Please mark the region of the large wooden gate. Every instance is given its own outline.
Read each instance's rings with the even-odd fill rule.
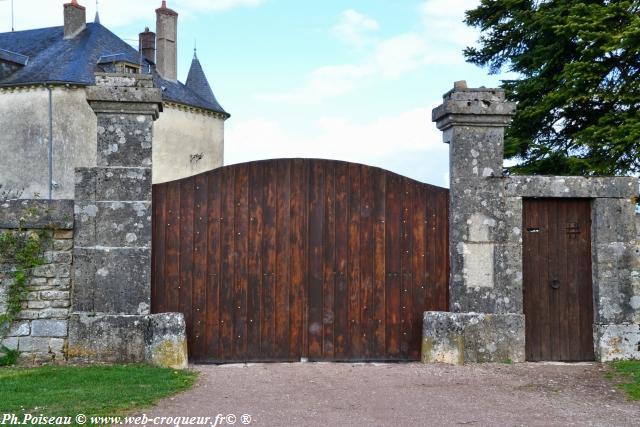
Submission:
[[[591,260],[591,203],[589,199],[525,199],[523,206],[524,235],[523,266],[524,294],[524,311],[526,318],[526,345],[527,361],[549,360],[570,361],[594,360],[593,331],[593,304]]]
[[[182,312],[186,317],[190,357],[197,362],[328,360],[418,360],[424,310],[448,311],[448,190],[431,186],[377,168],[336,161],[296,159],[283,159],[227,166],[190,178],[154,186],[153,267],[152,312]]]

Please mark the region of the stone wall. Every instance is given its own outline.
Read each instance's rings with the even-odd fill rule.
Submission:
[[[458,82],[453,90],[444,95],[442,105],[433,110],[433,119],[443,134],[443,140],[450,145],[451,192],[450,197],[450,308],[453,313],[426,312],[424,317],[423,358],[425,362],[444,361],[461,362],[500,361],[505,358],[516,362],[525,360],[523,297],[522,246],[523,198],[591,198],[592,260],[592,277],[594,300],[594,347],[596,359],[600,361],[640,358],[640,247],[637,240],[635,208],[639,189],[637,177],[621,177],[503,176],[503,132],[515,111],[515,104],[506,101],[502,89],[468,89],[465,82]]]
[[[97,116],[97,166],[93,168],[80,168],[76,170],[76,182],[73,291],[71,298],[72,312],[70,317],[67,356],[73,363],[102,362],[113,363],[150,362],[174,368],[184,368],[188,365],[184,315],[174,313],[150,315],[151,285],[152,166],[154,138],[154,123],[162,109],[160,89],[154,87],[151,76],[119,75],[98,73],[96,77],[96,85],[87,89],[87,100]]]
[[[70,304],[72,256],[73,246],[73,201],[48,201],[22,200],[0,203],[0,234],[6,232],[39,233],[43,231],[46,236],[44,248],[45,263],[32,271],[28,286],[28,294],[18,319],[12,326],[6,338],[2,343],[6,347],[19,350],[21,364],[34,364],[46,362],[60,363],[65,361],[65,352]],[[7,287],[13,280],[9,273],[15,266],[3,264],[0,268],[0,313],[6,309],[5,299]]]

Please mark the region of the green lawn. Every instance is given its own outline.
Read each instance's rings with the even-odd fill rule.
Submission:
[[[640,361],[620,361],[611,363],[613,370],[608,376],[620,381],[619,387],[627,392],[628,396],[633,400],[640,400]]]
[[[160,399],[190,388],[197,377],[197,373],[158,368],[144,365],[120,365],[114,366],[20,368],[0,368],[0,413],[13,413],[20,417],[25,414],[52,416],[74,416],[79,413],[87,415],[121,415],[130,410],[151,406]]]

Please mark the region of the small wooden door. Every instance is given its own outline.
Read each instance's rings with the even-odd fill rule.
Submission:
[[[591,203],[589,199],[525,199],[523,207],[524,251],[523,255],[524,311],[526,318],[526,345],[527,361],[553,360],[558,361],[583,361],[594,360],[593,335],[593,315],[591,253]]]

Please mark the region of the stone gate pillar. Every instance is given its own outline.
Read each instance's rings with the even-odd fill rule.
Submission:
[[[453,89],[444,95],[442,105],[433,110],[433,118],[450,148],[450,313],[430,312],[425,314],[424,327],[423,358],[425,362],[439,362],[460,363],[464,361],[524,361],[524,320],[522,303],[521,242],[521,199],[506,197],[505,180],[502,175],[504,130],[515,113],[515,103],[505,101],[504,91],[500,89],[468,89],[465,82],[458,82]]]
[[[153,146],[153,124],[162,109],[162,97],[160,89],[154,88],[152,75],[109,74],[97,73],[95,86],[87,87],[87,100],[97,116],[97,167],[76,169],[74,256],[72,307],[69,330],[68,358],[72,360],[95,362],[151,362],[166,366],[186,367],[186,341],[182,314],[150,315],[151,293],[152,150]]]

